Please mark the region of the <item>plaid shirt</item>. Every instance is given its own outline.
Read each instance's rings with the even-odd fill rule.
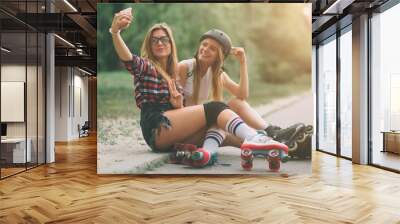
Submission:
[[[169,104],[170,95],[167,81],[158,73],[155,67],[151,64],[149,60],[140,57],[136,55],[132,54],[132,60],[123,62],[127,70],[133,75],[134,81],[134,90],[136,102],[137,105],[140,109],[143,103]],[[178,91],[183,95],[183,90],[181,86],[176,81],[176,86]]]

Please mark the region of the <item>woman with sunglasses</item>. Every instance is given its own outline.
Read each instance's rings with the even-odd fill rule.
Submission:
[[[128,28],[133,19],[130,7],[115,14],[110,30],[116,52],[125,65],[127,69],[133,76],[135,93],[136,105],[141,109],[140,124],[144,139],[154,152],[168,152],[174,144],[179,142],[186,143],[192,143],[192,138],[212,126],[218,127],[244,140],[242,147],[252,148],[256,147],[267,148],[279,148],[284,152],[283,156],[287,156],[287,146],[275,141],[245,124],[227,105],[222,102],[214,101],[199,105],[183,107],[183,93],[174,79],[177,72],[177,52],[171,29],[165,24],[157,24],[151,27],[145,37],[141,50],[141,56],[132,53],[124,42],[120,34],[121,30]],[[212,164],[215,157],[209,145],[205,143],[202,148],[196,149],[193,157],[192,166],[201,167]]]
[[[184,90],[185,104],[187,106],[194,105],[208,101],[211,94],[211,100],[222,101],[222,90],[225,89],[231,94],[232,99],[227,102],[230,108],[242,118],[246,124],[255,129],[260,130],[265,130],[268,135],[275,138],[280,141],[284,140],[287,145],[295,147],[295,140],[306,133],[306,126],[301,123],[293,125],[286,129],[282,129],[276,126],[269,125],[246,101],[249,95],[249,86],[247,66],[247,61],[244,48],[236,47],[232,47],[231,38],[223,31],[217,29],[213,29],[208,31],[201,36],[199,46],[195,54],[194,58],[184,60],[179,63],[179,78]],[[239,62],[240,68],[240,79],[239,83],[234,82],[223,69],[224,60],[231,54]],[[221,140],[223,130],[212,129],[213,136],[206,133],[206,139],[218,134]],[[233,138],[228,138],[227,144],[237,146],[241,143]]]

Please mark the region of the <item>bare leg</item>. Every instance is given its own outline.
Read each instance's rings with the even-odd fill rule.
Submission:
[[[235,147],[240,148],[241,144],[242,146],[243,140],[231,134],[227,134],[222,145],[223,146],[231,146]]]
[[[196,133],[194,135],[190,136],[181,143],[184,143],[193,144],[197,146],[197,147],[201,147],[204,142],[205,139],[205,135],[207,130],[208,129],[204,128],[202,129]]]
[[[179,142],[183,142],[190,137],[195,135],[200,131],[206,129],[206,121],[204,109],[203,105],[196,105],[194,106],[186,107],[178,109],[166,111],[164,115],[170,120],[172,128],[168,129],[162,127],[160,133],[156,138],[155,143],[156,147],[161,150],[167,149],[175,143]]]
[[[208,130],[206,129],[201,129],[200,131],[186,139],[181,143],[184,143],[193,144],[199,147],[201,147],[205,140],[205,136]],[[224,131],[224,132],[220,134],[223,134],[224,140],[221,146],[231,146],[239,148],[243,142],[243,140],[238,137],[228,133]]]
[[[160,150],[164,150],[170,147],[175,143],[179,142],[183,142],[199,132],[206,127],[206,121],[204,109],[204,105],[196,105],[194,106],[186,107],[178,109],[166,111],[164,115],[170,120],[172,128],[171,129],[161,128],[160,134],[156,137],[155,146]],[[238,116],[236,113],[229,109],[224,109],[218,116],[216,124],[221,129],[225,130],[226,124],[233,118]]]
[[[246,124],[253,128],[257,130],[261,130],[265,129],[268,125],[265,120],[263,120],[261,116],[245,101],[237,98],[234,98],[227,102],[231,110],[238,114]]]
[[[237,117],[238,115],[236,113],[229,109],[225,109],[227,110],[223,110],[219,115],[217,119],[217,126],[222,129],[225,130],[225,127],[228,122],[234,117]]]
[[[202,129],[193,135],[183,141],[183,143],[187,143],[197,145],[198,147],[202,147],[206,138],[206,136],[207,132],[211,129],[216,129],[215,131],[219,132],[222,137],[225,138],[226,136],[226,134],[224,130],[222,129],[217,129],[217,127],[216,126],[212,126],[208,129],[204,128],[205,129]]]

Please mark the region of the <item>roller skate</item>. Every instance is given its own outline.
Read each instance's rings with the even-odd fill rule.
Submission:
[[[216,162],[217,158],[217,154],[215,153],[211,153],[208,151],[202,148],[197,148],[197,146],[192,144],[184,144],[178,143],[173,146],[173,151],[170,155],[169,160],[170,158],[170,163],[188,165],[197,168],[201,168],[207,166],[213,165]]]
[[[255,137],[249,141],[245,141],[241,146],[241,165],[244,170],[249,171],[253,168],[253,159],[258,156],[265,158],[268,164],[268,169],[274,172],[279,172],[281,162],[285,163],[289,160],[288,153],[288,147],[284,144],[276,141],[269,137],[264,133],[259,132]]]
[[[271,137],[275,140],[286,144],[289,148],[289,155],[293,157],[298,157],[303,159],[311,155],[311,146],[307,143],[311,140],[311,136],[313,132],[313,127],[310,125],[306,125],[302,123],[297,123],[292,125],[287,128],[283,129],[277,126],[270,126],[266,129],[267,135]],[[310,151],[307,155],[303,155],[306,151]]]
[[[186,144],[178,143],[173,146],[173,149],[169,156],[169,162],[175,164],[179,164],[190,165],[191,163],[191,159],[190,161],[193,152],[197,150],[197,146],[192,144]]]

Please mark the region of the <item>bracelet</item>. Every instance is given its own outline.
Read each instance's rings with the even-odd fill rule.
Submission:
[[[119,34],[120,32],[120,30],[119,30],[116,32],[112,32],[112,30],[113,29],[109,28],[109,33],[114,34]]]

